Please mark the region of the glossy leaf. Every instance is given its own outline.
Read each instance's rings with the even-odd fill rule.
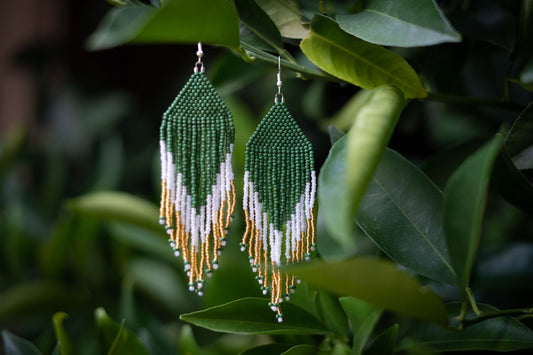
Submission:
[[[471,351],[482,351],[480,350],[506,352],[533,348],[533,331],[531,330],[514,318],[508,317],[500,317],[484,321],[480,323],[467,327],[460,332],[449,330],[426,323],[420,323],[413,327],[406,338],[400,343],[399,349],[406,351],[420,347],[426,349],[426,353],[432,352]],[[458,315],[461,305],[455,303],[446,306],[452,317]],[[497,310],[494,307],[482,304],[477,304],[482,312],[489,312]],[[467,319],[476,316],[471,310],[467,315]]]
[[[301,344],[292,347],[279,355],[313,355],[317,354],[319,350],[316,346],[307,344]]]
[[[202,43],[220,45],[235,49],[239,48],[239,33],[237,12],[230,1],[222,0],[198,0],[194,1],[182,0],[168,0],[158,10],[150,7],[133,5],[111,9],[88,40],[87,45],[89,49],[96,50],[109,48],[128,43],[194,43],[201,41]]]
[[[464,296],[466,289],[469,285],[470,275],[478,247],[481,234],[481,226],[490,175],[494,164],[502,146],[503,138],[501,134],[497,134],[494,138],[479,149],[462,163],[451,177],[446,185],[444,193],[444,227],[448,249],[452,265],[456,273],[461,290]]]
[[[283,52],[283,44],[281,35],[276,25],[258,4],[253,0],[235,0],[235,4],[238,12],[241,23],[244,27],[240,34],[242,42],[249,44],[264,50],[273,50],[278,53]]]
[[[533,186],[530,181],[526,178],[522,172],[517,169],[511,158],[505,149],[502,149],[499,156],[496,161],[492,176],[495,184],[502,196],[512,203],[516,206],[532,214],[533,212]]]
[[[529,147],[533,146],[533,103],[530,103],[522,113],[518,117],[513,124],[505,139],[505,145],[506,149],[511,156],[512,157],[523,151]]]
[[[61,355],[70,355],[74,354],[72,343],[63,325],[63,321],[69,316],[63,312],[59,312],[54,314],[52,318],[53,320],[54,329]]]
[[[424,98],[427,94],[416,73],[402,57],[397,54],[378,45],[369,43],[352,36],[341,30],[335,21],[323,15],[316,14],[312,22],[310,36],[301,42],[300,47],[306,56],[316,65],[327,73],[365,89],[373,89],[380,86],[387,85],[395,86],[401,90],[406,98]]]
[[[339,299],[339,301],[350,321],[352,328],[353,338],[352,355],[360,355],[362,352],[376,324],[381,316],[383,309],[353,297],[343,297]]]
[[[356,219],[359,226],[383,251],[399,264],[419,274],[441,282],[452,284],[457,282],[447,249],[442,220],[442,193],[419,169],[399,154],[391,150],[386,150],[360,204]]]
[[[43,355],[32,343],[27,340],[20,337],[6,330],[2,330],[1,334],[4,347],[3,347],[5,355]]]
[[[347,137],[343,135],[333,146],[330,150],[329,154],[320,171],[318,181],[318,199],[320,206],[321,221],[323,220],[327,228],[330,235],[345,248],[350,248],[353,243],[351,235],[351,201],[346,197],[347,174],[346,160],[347,150]]]
[[[324,326],[315,317],[298,307],[290,303],[283,303],[283,323],[276,323],[274,315],[268,306],[268,300],[261,298],[243,298],[225,304],[209,308],[199,311],[181,315],[180,319],[189,323],[215,331],[244,334],[257,334],[261,333],[270,334],[324,334],[328,333]]]
[[[111,319],[102,307],[95,310],[95,319],[98,330],[101,334],[102,344],[108,355],[147,355],[148,353],[144,348],[138,338],[132,333],[124,327],[124,321],[120,325]]]
[[[394,352],[399,329],[399,324],[394,324],[376,337],[365,352],[365,355],[385,355],[389,354],[392,355]]]
[[[307,37],[309,33],[309,29],[304,26],[301,20],[302,16],[297,8],[286,0],[255,0],[269,16],[276,25],[283,37],[297,39],[301,39]]]
[[[384,260],[370,257],[358,257],[349,260],[333,263],[314,262],[309,264],[289,268],[290,272],[302,278],[303,280],[342,296],[353,296],[377,306],[410,316],[430,321],[442,325],[447,325],[447,314],[443,303],[433,291],[426,287],[420,285],[417,279],[399,270],[395,264]]]
[[[389,86],[383,86],[373,90],[369,98],[356,114],[348,135],[346,161],[347,196],[350,200],[350,207],[351,217],[355,214],[361,199],[391,137],[397,122],[405,104],[402,93],[396,88]]]
[[[85,215],[98,218],[103,220],[112,221],[124,222],[132,224],[158,232],[164,231],[163,227],[159,224],[159,213],[157,207],[149,202],[138,197],[125,193],[108,191],[110,192],[97,192],[84,195],[71,200],[68,205],[72,211]]]
[[[327,207],[322,209],[324,220],[329,231],[334,238],[345,247],[349,247],[353,226],[353,218],[361,199],[387,145],[404,105],[403,95],[398,89],[388,86],[383,86],[371,91],[365,98],[363,104],[349,104],[349,108],[353,111],[352,125],[346,140],[340,140],[336,145],[346,144],[346,147],[333,147],[320,173],[318,194],[321,205]],[[341,115],[348,116],[347,109]]]
[[[347,319],[337,298],[326,292],[322,291],[318,291],[316,299],[316,307],[321,319],[326,327],[332,332],[344,337],[349,337],[349,327]]]
[[[434,0],[404,0],[400,1],[388,0],[371,0],[362,12],[351,15],[338,15],[337,20],[341,29],[368,42],[387,46],[408,47],[433,45],[446,42],[459,42],[461,38],[460,34],[456,32],[437,5]]]

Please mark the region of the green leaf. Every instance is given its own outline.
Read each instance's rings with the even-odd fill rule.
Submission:
[[[394,352],[399,329],[399,324],[394,324],[383,332],[377,336],[367,349],[364,354],[367,355],[385,355],[389,354],[392,355]]]
[[[129,43],[195,43],[199,41],[203,43],[225,46],[237,50],[239,46],[239,33],[237,13],[232,3],[226,0],[168,0],[159,9],[143,6],[130,6],[113,8],[108,12],[95,31],[88,39],[87,47],[92,50],[97,50],[109,48]]]
[[[324,326],[316,318],[300,308],[290,303],[282,303],[283,315],[283,323],[277,323],[273,314],[268,306],[268,300],[261,298],[243,298],[225,304],[186,314],[181,315],[179,319],[210,330],[222,332],[245,334],[324,334],[328,333]]]
[[[103,308],[99,308],[95,310],[95,319],[98,330],[100,332],[102,341],[103,349],[108,349],[107,355],[147,355],[148,353],[136,336],[124,327],[124,321],[120,325],[111,319]]]
[[[505,138],[505,148],[512,158],[513,157],[533,145],[533,103],[530,103],[520,114],[513,124],[513,125]]]
[[[316,307],[321,319],[326,327],[333,333],[335,333],[343,337],[349,337],[349,327],[347,319],[337,298],[326,292],[322,291],[318,291],[316,301]]]
[[[443,194],[419,169],[399,154],[391,150],[386,150],[360,204],[356,220],[361,229],[388,255],[395,261],[405,267],[419,274],[441,282],[456,284],[457,280],[451,265],[443,229],[442,212]]]
[[[533,214],[533,204],[530,202],[533,201],[533,186],[523,173],[517,169],[511,158],[505,149],[502,149],[499,156],[496,161],[492,176],[495,184],[502,196],[510,202],[528,212]]]
[[[401,90],[406,98],[424,98],[427,94],[416,73],[401,56],[378,45],[369,43],[352,36],[341,30],[335,21],[323,15],[317,14],[312,20],[310,36],[301,42],[300,47],[306,56],[316,65],[327,73],[365,89],[373,89],[380,86],[387,85],[395,86]]]
[[[294,346],[282,353],[280,354],[283,355],[313,355],[317,354],[319,349],[315,346],[307,344],[301,344]]]
[[[262,355],[281,354],[291,348],[291,345],[286,344],[274,343],[272,344],[268,344],[259,346],[252,348],[240,353],[240,355]]]
[[[497,351],[504,352],[533,348],[533,332],[523,324],[514,318],[508,317],[500,317],[484,321],[480,323],[470,326],[459,332],[445,329],[431,324],[420,322],[410,330],[408,335],[401,343],[399,347],[402,350],[407,351],[421,347],[427,350],[426,354],[431,350],[435,352],[470,351],[479,351],[484,350],[493,352]],[[459,313],[461,306],[460,304],[455,303],[447,305],[450,315],[455,315]],[[482,304],[477,304],[482,312],[489,312],[497,310],[494,307]],[[467,315],[467,318],[476,316],[471,310]]]
[[[520,73],[520,81],[523,85],[528,86],[532,86],[533,84],[533,56],[527,63],[524,67]],[[529,90],[533,90],[533,87],[532,89]]]
[[[241,31],[241,41],[264,50],[273,50],[279,54],[283,51],[283,44],[281,35],[275,24],[257,3],[253,0],[234,0],[235,4],[239,14],[240,20],[244,27]]]
[[[493,166],[502,147],[503,139],[502,134],[497,134],[493,139],[484,145],[468,158],[461,165],[450,178],[445,188],[444,195],[444,227],[448,249],[452,265],[456,273],[463,297],[469,284],[471,272],[478,247],[481,234],[481,226],[489,179]]]
[[[125,268],[126,275],[134,283],[134,287],[141,291],[155,301],[159,305],[169,311],[174,312],[182,312],[191,307],[191,299],[186,292],[183,281],[180,279],[176,268],[151,258],[141,258],[139,257],[132,260]],[[178,298],[181,302],[175,302]]]
[[[5,355],[43,355],[32,343],[27,340],[17,336],[6,330],[2,330],[2,339],[4,346],[4,351]]]
[[[179,350],[181,354],[197,355],[201,354],[201,350],[197,343],[191,326],[186,323],[181,329],[179,340]]]
[[[114,221],[130,223],[159,233],[165,229],[159,224],[159,213],[157,207],[151,203],[128,193],[116,192],[108,191],[110,192],[97,192],[84,195],[73,199],[69,201],[68,206],[74,212],[108,221]]]
[[[371,0],[363,11],[352,15],[340,15],[336,17],[341,29],[368,42],[387,46],[408,47],[433,45],[448,42],[459,42],[461,38],[460,34],[456,32],[437,5],[434,0],[404,0],[400,1],[388,0]]]
[[[367,97],[363,105],[350,105],[353,109],[353,123],[346,140],[342,139],[337,142],[332,149],[320,173],[318,196],[324,212],[323,216],[330,233],[345,247],[349,247],[353,223],[353,219],[359,203],[376,168],[393,131],[404,105],[403,97],[400,91],[393,87],[383,86],[372,91]],[[340,146],[345,143],[346,147]]]
[[[339,299],[340,303],[351,322],[353,337],[352,355],[358,355],[362,354],[363,349],[382,313],[383,309],[375,306],[364,301],[351,297],[343,297]]]
[[[417,279],[399,270],[395,264],[381,259],[364,256],[334,263],[313,262],[306,265],[292,267],[288,269],[290,273],[300,277],[305,281],[342,296],[352,296],[381,307],[413,317],[430,321],[442,325],[447,325],[447,314],[443,303],[433,291],[426,287],[420,285]]]
[[[309,29],[304,26],[301,20],[302,16],[298,9],[294,5],[285,0],[255,0],[269,16],[276,25],[283,37],[297,39],[301,39],[307,37],[309,33]]]
[[[348,134],[346,161],[347,195],[351,200],[351,214],[354,215],[361,199],[388,143],[405,104],[402,93],[396,88],[389,86],[383,86],[373,90],[367,101],[356,114],[351,128]]]
[[[346,165],[347,145],[347,137],[343,136],[336,142],[330,150],[329,154],[320,171],[318,181],[318,199],[320,206],[320,214],[331,236],[345,248],[351,247],[353,243],[351,235],[351,201],[346,197],[347,183],[347,169]]]
[[[72,343],[69,337],[64,328],[63,323],[64,319],[68,318],[67,314],[63,312],[59,312],[54,314],[52,318],[54,327],[55,334],[57,339],[61,355],[69,355],[74,354]]]

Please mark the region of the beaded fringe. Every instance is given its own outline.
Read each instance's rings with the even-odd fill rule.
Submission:
[[[176,256],[182,256],[184,267],[189,279],[189,290],[202,295],[203,284],[206,276],[210,276],[212,271],[218,268],[218,257],[222,248],[225,244],[225,235],[235,208],[236,197],[233,172],[231,162],[234,137],[234,130],[231,114],[203,73],[199,72],[192,75],[190,79],[163,116],[160,144],[161,170],[161,191],[160,222],[166,226],[170,244]]]
[[[309,260],[315,248],[315,235],[313,207],[315,202],[316,188],[316,174],[314,170],[312,146],[301,131],[283,103],[276,103],[261,122],[246,146],[246,162],[245,167],[243,205],[246,222],[246,228],[241,244],[241,251],[248,251],[251,266],[261,287],[263,294],[270,292],[270,307],[275,312],[278,323],[283,321],[280,304],[284,299],[288,301],[299,281],[293,276],[280,271],[280,267],[283,263],[288,264]]]

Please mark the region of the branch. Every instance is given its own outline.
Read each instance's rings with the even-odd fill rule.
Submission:
[[[533,308],[523,308],[519,309],[514,309],[504,310],[489,312],[483,314],[477,317],[470,319],[464,319],[462,322],[462,326],[465,327],[471,326],[484,321],[495,318],[506,316],[529,316],[533,315]]]

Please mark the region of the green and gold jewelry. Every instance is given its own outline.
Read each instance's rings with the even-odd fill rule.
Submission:
[[[218,268],[218,257],[222,248],[225,244],[225,237],[235,206],[235,190],[231,160],[235,133],[231,113],[205,75],[202,60],[203,53],[201,43],[198,43],[197,60],[192,76],[164,114],[160,132],[161,176],[161,190],[160,223],[166,226],[170,244],[176,256],[182,256],[189,283],[189,290],[201,295],[205,279],[213,270]]]
[[[248,250],[250,263],[264,294],[270,293],[270,307],[275,312],[278,323],[283,321],[280,304],[284,299],[288,301],[298,281],[295,277],[279,270],[281,265],[309,260],[315,248],[315,234],[313,209],[316,191],[316,178],[312,146],[284,104],[284,100],[281,90],[280,61],[278,57],[278,72],[277,81],[278,91],[275,96],[275,103],[260,123],[246,145],[243,204],[246,222],[246,228],[241,244],[241,251]]]

